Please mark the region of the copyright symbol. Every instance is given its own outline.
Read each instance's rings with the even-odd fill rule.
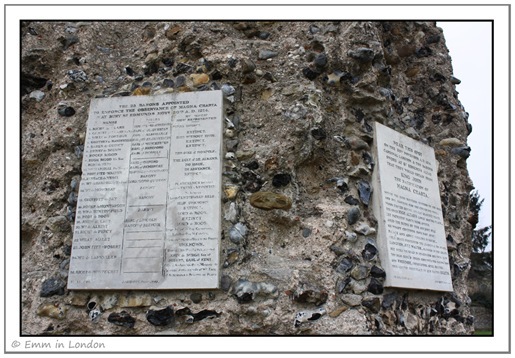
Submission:
[[[21,343],[18,341],[13,341],[11,345],[14,349],[15,348],[19,347]]]

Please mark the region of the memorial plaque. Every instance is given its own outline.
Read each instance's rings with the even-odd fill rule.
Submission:
[[[444,291],[453,291],[442,213],[434,149],[378,123],[375,123],[375,134],[374,151],[377,158],[373,176],[373,209],[378,221],[378,240],[381,262],[386,271],[386,279],[385,286]]]
[[[68,289],[170,289],[217,288],[219,281],[219,266],[221,191],[221,140],[223,124],[223,98],[220,90],[187,93],[95,99],[91,102],[84,153],[79,198],[77,207],[68,283]]]

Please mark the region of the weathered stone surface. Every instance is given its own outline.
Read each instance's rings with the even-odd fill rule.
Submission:
[[[450,59],[441,30],[432,22],[325,22],[262,22],[244,21],[240,31],[231,22],[73,22],[79,40],[63,52],[60,36],[65,39],[69,22],[21,22],[21,155],[22,277],[21,322],[23,334],[121,335],[166,335],[368,335],[372,334],[433,335],[473,332],[466,283],[469,268],[462,265],[468,257],[472,224],[461,218],[469,218],[466,195],[473,188],[466,172],[467,137],[471,129],[457,96]],[[223,115],[222,171],[235,174],[222,177],[221,248],[221,290],[202,291],[202,301],[197,304],[191,302],[192,290],[98,292],[89,290],[42,298],[38,296],[44,279],[67,273],[60,266],[70,256],[71,230],[45,228],[48,218],[63,216],[71,229],[76,210],[71,192],[77,194],[81,180],[86,124],[91,98],[98,97],[155,95],[171,92],[201,92],[221,89],[227,107]],[[373,267],[385,268],[378,253],[368,261],[366,243],[379,240],[373,206],[371,173],[380,164],[368,148],[374,142],[374,121],[436,147],[445,231],[453,238],[448,256],[461,268],[453,271],[454,292],[463,304],[446,314],[450,301],[439,304],[442,292],[421,292],[383,287],[385,273]],[[327,291],[327,300],[318,307],[314,303],[293,301],[292,294],[306,271],[313,275],[311,281]],[[249,203],[253,189],[279,192],[292,200],[290,210],[258,210]],[[170,306],[181,313],[169,326],[155,326],[145,318],[148,309],[157,310]],[[347,294],[382,299],[379,314],[364,305],[348,306],[339,297]],[[238,245],[229,240],[229,230],[239,221],[248,227],[246,242]],[[109,314],[125,311],[136,320],[133,329],[108,322]],[[239,278],[247,278],[243,288],[258,288],[254,284],[265,283],[277,289],[257,294],[234,288]],[[92,321],[87,303],[93,300],[110,308]],[[360,265],[368,267],[369,275],[358,282],[349,275],[353,268]],[[395,312],[429,313],[416,324],[404,314],[402,326]],[[279,187],[272,185],[275,174],[291,174],[290,183]],[[346,215],[353,206],[362,214],[357,222],[349,226]],[[278,53],[275,58],[258,59],[262,49]],[[60,106],[74,108],[73,116],[59,115]],[[46,95],[39,103],[29,94],[38,89]],[[452,137],[463,143],[457,146],[439,142]],[[299,327],[294,326],[296,314],[305,312]],[[210,153],[196,153],[195,158],[209,158]],[[42,300],[48,308],[37,313]],[[183,151],[204,149],[184,146]],[[76,180],[75,190],[69,186],[72,178]],[[107,300],[107,296],[117,296],[119,300]]]

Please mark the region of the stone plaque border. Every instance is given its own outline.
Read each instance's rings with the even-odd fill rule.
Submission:
[[[377,238],[381,263],[386,272],[385,287],[392,287],[453,292],[442,212],[437,172],[437,164],[433,148],[411,138],[375,121],[373,151],[376,161],[372,178],[373,188],[373,210],[378,222]]]
[[[224,113],[222,91],[202,91],[148,96],[113,97],[91,100],[77,209],[68,282],[68,288],[73,290],[88,289],[139,289],[143,290],[164,289],[217,289],[220,281],[221,201]]]

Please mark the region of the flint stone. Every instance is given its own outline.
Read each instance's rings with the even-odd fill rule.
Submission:
[[[261,60],[265,60],[276,57],[278,56],[278,52],[269,50],[261,50],[259,53],[258,58]]]
[[[56,295],[64,295],[64,290],[66,286],[65,282],[58,278],[52,278],[45,280],[42,285],[40,293],[40,297],[48,297]]]
[[[356,223],[359,219],[361,215],[361,213],[358,207],[353,207],[348,211],[347,216],[347,221],[349,225],[352,225]]]
[[[34,99],[38,102],[42,101],[44,99],[45,95],[45,93],[39,90],[34,90],[36,91],[32,91],[29,95],[29,98],[33,98]]]
[[[230,229],[229,233],[229,237],[232,242],[236,244],[238,244],[242,242],[245,238],[247,234],[247,227],[243,224],[238,222]]]
[[[381,307],[381,301],[379,297],[365,297],[361,303],[362,305],[363,306],[367,308],[376,313],[377,313],[380,311]]]
[[[369,48],[358,48],[354,50],[350,50],[347,52],[348,56],[349,56],[359,61],[359,62],[366,63],[370,62],[374,59],[375,55],[373,50]]]
[[[115,324],[115,325],[129,328],[133,328],[135,324],[135,318],[125,311],[122,311],[118,313],[115,312],[111,313],[108,317],[108,322]]]
[[[358,265],[353,268],[351,272],[351,277],[358,281],[361,280],[365,279],[368,275],[368,269],[366,266],[362,265]]]
[[[149,310],[146,315],[147,320],[153,325],[158,326],[166,326],[170,325],[175,322],[174,310],[169,306],[165,308],[160,310]]]

